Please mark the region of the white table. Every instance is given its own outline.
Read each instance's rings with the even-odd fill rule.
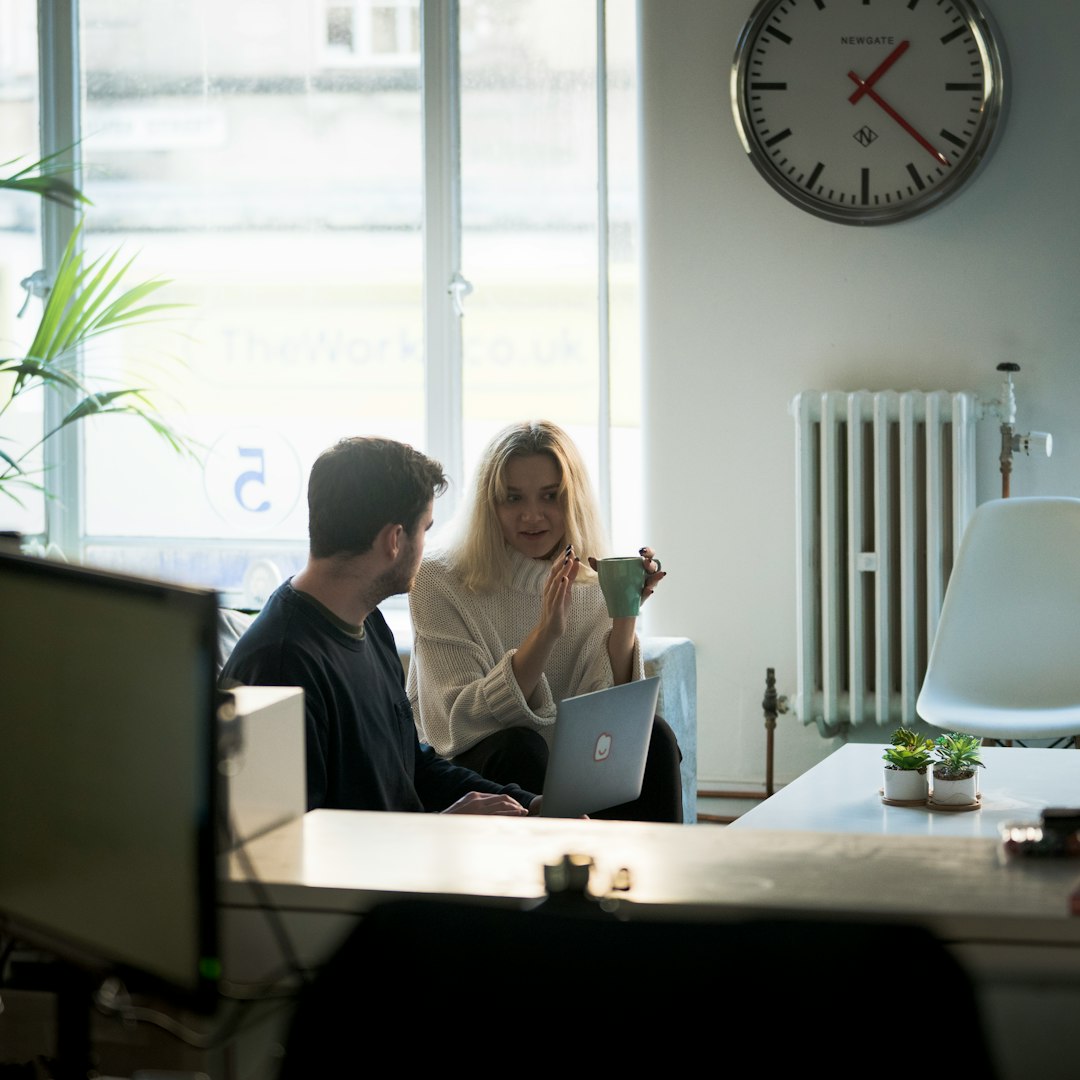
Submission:
[[[737,819],[728,828],[883,834],[901,836],[999,838],[999,825],[1009,821],[1038,822],[1042,810],[1049,806],[1080,806],[1080,750],[1011,747],[982,749],[981,755],[986,767],[980,772],[981,804],[976,811],[952,811],[932,808],[885,805],[880,796],[885,740],[880,744],[847,744]]]
[[[574,852],[594,859],[591,892],[618,900],[628,917],[735,918],[766,912],[917,918],[954,940],[1052,941],[1080,948],[1080,919],[1069,915],[1069,894],[1080,885],[1080,860],[1001,860],[997,841],[978,837],[870,836],[788,829],[762,834],[749,829],[598,821],[569,821],[315,810],[245,845],[250,871],[234,853],[222,903],[227,917],[259,912],[267,898],[282,912],[323,916],[349,927],[357,915],[389,896],[469,896],[527,908],[544,898],[544,866]],[[266,972],[242,971],[230,964],[233,978],[260,977]],[[252,869],[262,884],[256,891],[245,882]],[[625,877],[627,890],[614,888]]]
[[[1080,1059],[1080,1029],[1072,1021],[1080,1009],[1080,919],[1070,915],[1069,895],[1080,886],[1080,860],[1000,860],[997,840],[979,836],[871,835],[849,832],[773,831],[705,825],[685,826],[626,822],[512,819],[316,810],[244,845],[250,866],[233,853],[223,895],[225,970],[233,981],[259,980],[282,968],[283,956],[264,903],[270,902],[300,964],[314,968],[329,955],[367,909],[385,898],[407,896],[476,897],[527,908],[544,898],[544,866],[572,852],[593,857],[592,892],[617,897],[625,916],[717,920],[770,914],[911,920],[930,926],[961,956],[975,976],[1002,1064],[1000,1080],[1074,1080],[1071,1063]],[[861,778],[868,793],[855,799],[870,815],[876,798],[873,769]],[[267,1038],[261,1044],[237,1049],[238,1058],[258,1066]],[[772,798],[798,800],[798,781]],[[613,890],[626,868],[630,890]],[[257,890],[246,881],[252,869],[262,883]],[[1015,809],[1028,813],[1034,805],[1030,799]],[[1009,750],[1016,756],[1043,751]],[[1065,759],[1067,751],[1045,751]]]

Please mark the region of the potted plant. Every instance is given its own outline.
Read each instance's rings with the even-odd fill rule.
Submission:
[[[955,807],[970,807],[977,805],[979,797],[978,769],[985,766],[980,757],[981,740],[976,736],[955,732],[939,735],[934,742],[933,784],[930,802],[935,805]]]
[[[50,495],[43,476],[39,482],[34,452],[62,429],[94,415],[121,414],[137,418],[180,453],[194,454],[193,446],[167,423],[150,400],[148,387],[114,386],[104,379],[89,377],[82,371],[81,352],[87,344],[105,335],[155,319],[165,311],[184,306],[147,300],[169,282],[157,278],[130,285],[125,280],[133,259],[118,263],[118,251],[92,260],[86,259],[80,245],[81,221],[72,233],[54,277],[45,291],[45,304],[34,339],[25,355],[0,357],[0,495],[21,504],[19,489],[32,489]],[[5,415],[23,395],[46,388],[67,394],[64,414],[31,445],[17,445],[5,430]],[[88,201],[78,189],[57,175],[54,155],[0,180],[0,188],[22,191],[71,206]]]
[[[891,736],[890,744],[883,753],[883,798],[890,803],[900,803],[916,805],[925,804],[929,796],[929,768],[933,759],[934,743],[930,738],[919,735],[907,728],[901,726]]]

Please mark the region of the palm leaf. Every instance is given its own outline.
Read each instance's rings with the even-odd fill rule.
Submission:
[[[63,296],[63,316],[56,332],[56,349],[63,351],[70,347],[69,342],[77,339],[77,328],[92,317],[93,311],[103,303],[107,294],[131,264],[130,260],[103,289],[102,285],[119,252],[114,252],[105,257],[101,257],[89,263],[84,263],[85,253],[79,250],[72,258],[77,270],[70,295]]]
[[[32,357],[27,357],[21,360],[8,360],[0,361],[0,373],[15,374],[18,381],[26,382],[30,379],[36,379],[45,384],[53,384],[74,390],[82,389],[81,384],[77,377],[57,365],[40,361]]]
[[[154,406],[145,387],[98,388],[103,379],[83,375],[79,370],[81,347],[103,334],[156,321],[163,313],[189,305],[177,303],[146,302],[171,281],[157,277],[128,287],[124,284],[135,257],[120,262],[118,249],[88,260],[80,246],[81,222],[73,231],[61,259],[28,354],[24,357],[0,359],[0,374],[14,376],[14,384],[0,407],[0,417],[18,394],[32,386],[40,385],[62,390],[78,398],[54,428],[45,431],[37,442],[14,455],[0,451],[0,493],[20,501],[10,488],[14,484],[29,486],[49,495],[45,487],[29,480],[20,463],[31,453],[62,429],[91,417],[126,414],[138,418],[178,453],[196,457],[196,445],[173,429]]]
[[[60,427],[88,417],[110,413],[134,413],[140,415],[153,408],[145,396],[146,390],[139,388],[126,388],[117,390],[92,393],[77,403],[62,419]],[[126,399],[133,398],[144,403],[141,408]]]
[[[29,355],[37,357],[48,358],[49,354],[48,343],[55,338],[57,328],[61,323],[67,298],[71,296],[76,286],[82,256],[77,247],[77,240],[81,230],[81,223],[73,231],[64,252],[54,281],[51,287],[37,331],[29,349]]]
[[[33,176],[22,178],[18,177],[0,178],[0,189],[21,191],[30,193],[74,209],[78,203],[90,203],[89,199],[70,182],[56,176]]]
[[[0,459],[7,463],[8,469],[5,470],[5,475],[10,469],[20,473],[21,471],[18,460],[14,459],[1,448],[0,449]]]
[[[153,279],[128,290],[119,297],[102,312],[98,322],[105,325],[121,321],[128,321],[138,318],[148,310],[168,308],[178,306],[174,304],[159,304],[141,308],[134,308],[133,305],[140,303],[143,299],[164,286],[170,283],[169,279]]]
[[[106,301],[111,284],[97,299],[92,309],[88,309],[75,328],[74,339],[84,339],[110,331],[122,325],[129,326],[143,320],[147,315],[183,306],[176,304],[158,304],[133,307],[149,295],[170,283],[169,279],[152,279],[126,291],[102,309],[101,305]]]
[[[169,283],[169,279],[155,278],[125,289],[121,284],[134,262],[134,256],[114,269],[119,252],[115,251],[88,263],[77,246],[80,225],[74,232],[61,260],[61,264],[48,298],[39,331],[31,347],[31,354],[50,360],[73,350],[91,338],[125,326],[130,326],[165,311],[186,306],[182,304],[141,304],[145,299]]]
[[[30,479],[28,475],[16,466],[17,475],[6,473],[0,475],[0,494],[9,498],[22,508],[26,509],[26,504],[13,489],[17,487],[24,488],[40,493],[47,498],[51,497],[44,485]]]
[[[6,177],[0,177],[0,189],[26,192],[74,209],[80,204],[93,205],[91,200],[70,181],[57,174],[72,171],[71,163],[63,159],[72,147],[66,147],[35,162]],[[23,158],[16,158],[0,164],[0,170],[19,163]]]
[[[49,307],[54,308],[54,317],[49,323],[51,333],[47,342],[43,342],[44,350],[36,354],[51,358],[74,347],[79,342],[73,332],[87,308],[101,302],[96,293],[102,279],[116,257],[116,252],[107,257],[104,267],[99,267],[95,275],[96,260],[88,265],[84,263],[84,251],[72,250],[70,256],[70,267],[64,265],[69,256],[66,250],[46,304],[45,316],[49,316]],[[77,229],[71,238],[76,239]]]
[[[28,483],[20,477],[5,477],[0,478],[3,482],[0,485],[0,494],[10,499],[21,508],[25,510],[26,506],[25,501],[21,500],[13,489],[16,484],[26,484]],[[40,488],[40,485],[29,484],[28,486]]]
[[[170,445],[173,450],[180,454],[195,457],[194,447],[188,440],[180,436],[162,417],[146,396],[148,390],[141,388],[124,388],[116,390],[93,393],[77,403],[65,416],[56,429],[93,416],[124,414],[137,417]]]
[[[153,406],[144,388],[93,389],[79,372],[80,348],[91,339],[115,330],[153,322],[165,312],[188,305],[146,301],[170,281],[157,278],[126,288],[123,283],[135,257],[118,265],[119,250],[88,260],[81,249],[81,221],[69,237],[27,356],[0,359],[0,375],[13,376],[6,397],[0,405],[0,418],[19,394],[34,386],[51,387],[79,397],[60,422],[32,445],[12,453],[0,448],[0,493],[23,505],[13,488],[16,484],[49,495],[45,486],[30,479],[20,463],[61,429],[95,415],[126,414],[138,417],[177,452],[195,455],[194,445],[176,432]],[[67,147],[21,168],[22,157],[0,163],[0,189],[25,192],[75,209],[93,203],[63,174],[72,172]]]

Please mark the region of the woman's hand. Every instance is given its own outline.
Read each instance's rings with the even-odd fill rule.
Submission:
[[[571,588],[580,567],[580,561],[573,552],[572,546],[568,545],[556,560],[545,581],[543,588],[541,613],[536,629],[544,638],[554,643],[565,631],[571,604]]]
[[[580,562],[574,553],[572,547],[568,545],[555,561],[543,585],[540,619],[515,652],[511,661],[512,670],[526,700],[530,704],[554,645],[565,632],[571,605],[571,589],[580,568]]]
[[[661,569],[661,564],[650,547],[646,546],[639,549],[645,567],[646,577],[641,597],[642,603],[651,596],[659,584],[668,574]]]
[[[667,572],[662,570],[660,562],[651,548],[646,546],[639,549],[646,575],[641,595],[642,603],[651,596],[661,581],[667,576]],[[588,561],[594,572],[598,570],[598,563],[595,557],[589,556]]]
[[[619,685],[632,681],[634,676],[633,663],[637,616],[627,616],[612,618],[612,629],[608,636],[607,648],[614,684]],[[656,588],[666,575],[652,549],[646,546],[639,549],[645,573],[645,578],[641,594],[642,603],[652,595]],[[587,560],[594,571],[598,569],[597,560],[592,556]]]

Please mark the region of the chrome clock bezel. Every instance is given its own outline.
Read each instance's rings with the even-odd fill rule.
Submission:
[[[798,207],[820,218],[843,224],[876,225],[908,220],[940,205],[962,190],[986,162],[1004,123],[1006,81],[1005,56],[998,33],[986,10],[975,0],[875,0],[873,5],[853,0],[760,0],[747,20],[738,38],[731,74],[732,110],[741,143],[755,168],[775,190]],[[765,138],[754,122],[754,114],[762,110],[751,84],[755,68],[768,47],[781,47],[775,31],[782,30],[785,19],[799,18],[810,9],[844,27],[875,26],[884,20],[918,8],[920,4],[958,15],[978,52],[983,78],[976,130],[959,155],[954,145],[941,143],[955,160],[948,173],[933,165],[940,178],[926,181],[923,191],[910,188],[908,196],[894,201],[878,192],[875,203],[838,203],[808,190],[806,163],[792,163],[781,148],[766,146]],[[851,84],[833,90],[827,73],[814,90],[823,117],[828,109],[836,110]],[[858,44],[852,50],[868,84],[874,78],[870,73],[887,51],[884,46]],[[849,147],[838,132],[835,144],[841,156],[839,167],[851,170],[861,168],[856,162],[865,149],[853,136]],[[862,110],[881,126],[887,138],[897,138],[890,116],[874,108]],[[775,41],[760,42],[764,34],[770,34]],[[948,101],[947,88],[942,86],[943,102]],[[845,74],[839,68],[837,82]]]

